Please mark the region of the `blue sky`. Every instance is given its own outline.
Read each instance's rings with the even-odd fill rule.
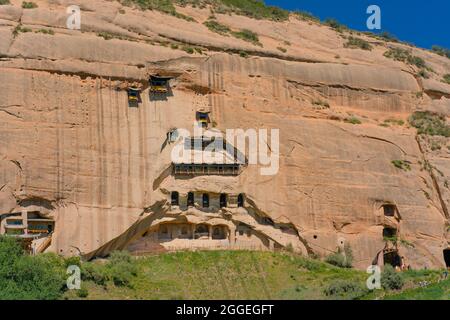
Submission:
[[[439,45],[450,49],[450,0],[336,0],[265,0],[266,4],[278,6],[287,9],[293,10],[297,9],[310,12],[323,20],[327,18],[334,18],[353,29],[365,31],[369,31],[366,26],[366,21],[369,16],[366,12],[368,5],[378,5],[381,9],[382,31],[387,31],[401,40],[413,43],[420,47],[429,48],[433,45]]]

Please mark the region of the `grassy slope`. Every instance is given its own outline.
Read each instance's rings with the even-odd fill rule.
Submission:
[[[236,251],[208,251],[204,252],[184,252],[164,254],[146,257],[135,260],[139,270],[137,276],[133,278],[131,287],[117,287],[110,283],[105,288],[89,281],[83,283],[89,292],[88,299],[313,299],[346,298],[344,297],[326,297],[323,293],[323,289],[335,280],[350,280],[363,286],[368,276],[365,272],[349,269],[342,269],[321,262],[283,253]],[[429,271],[425,274],[415,274],[405,275],[406,280],[412,283],[437,276],[439,272]],[[362,298],[373,299],[385,294],[383,290],[377,290]],[[66,299],[76,298],[76,294],[72,291],[65,294]]]

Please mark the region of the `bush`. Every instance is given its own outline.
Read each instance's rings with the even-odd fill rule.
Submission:
[[[357,124],[361,124],[362,122],[357,118],[353,116],[352,117],[346,118],[345,117],[344,122],[356,125]]]
[[[401,275],[395,271],[393,267],[389,265],[386,265],[381,275],[381,283],[382,287],[386,290],[399,290],[403,287],[404,283],[404,281]]]
[[[446,74],[443,76],[443,80],[442,81],[448,84],[450,84],[450,74]]]
[[[348,42],[344,44],[344,47],[347,48],[359,48],[365,50],[372,50],[372,46],[366,41],[360,38],[350,36],[348,39]]]
[[[419,111],[413,113],[408,120],[411,125],[416,128],[419,134],[424,134],[434,136],[439,136],[450,137],[450,126],[446,122],[446,118],[442,115],[441,115],[427,111]]]
[[[26,1],[22,2],[22,8],[27,9],[33,9],[38,7],[38,5],[36,3],[32,2],[24,2]]]
[[[214,1],[213,5],[216,11],[223,13],[230,13],[232,12],[240,15],[244,15],[252,18],[259,19],[266,19],[276,21],[285,21],[289,19],[289,11],[273,6],[267,6],[263,1],[259,0],[222,0],[218,1]]]
[[[352,266],[353,258],[353,254],[351,248],[347,243],[342,251],[342,249],[338,247],[338,251],[326,257],[325,261],[330,264],[338,267],[345,268],[351,268]]]
[[[207,28],[213,32],[223,35],[226,35],[231,31],[230,28],[225,25],[221,24],[216,21],[212,20],[207,20],[209,21],[204,22],[204,24]]]
[[[84,298],[88,297],[89,293],[88,291],[85,287],[81,287],[76,293],[78,297],[83,298]]]
[[[334,29],[338,32],[342,33],[343,31],[348,30],[348,27],[338,22],[337,20],[333,19],[326,19],[324,23],[328,26]]]
[[[446,57],[450,59],[450,49],[445,48],[435,45],[432,46],[432,51],[442,56]]]
[[[89,281],[93,281],[96,285],[105,286],[110,280],[117,286],[131,286],[132,279],[137,275],[138,269],[128,252],[124,251],[113,251],[105,264],[93,262],[82,264],[82,279]]]
[[[259,41],[259,38],[257,34],[252,31],[247,29],[244,29],[238,32],[231,32],[231,34],[235,37],[254,44],[259,46],[263,46],[262,45]]]
[[[64,260],[56,255],[52,254],[44,254],[37,256],[30,256],[26,255],[21,246],[15,239],[0,236],[0,299],[12,300],[16,299],[39,300],[51,300],[60,298],[64,290],[65,280]]]
[[[384,55],[385,57],[404,62],[409,64],[414,65],[420,68],[426,68],[426,64],[424,60],[422,58],[415,56],[411,55],[411,52],[408,50],[395,47],[397,48],[392,48],[385,52]]]
[[[294,11],[294,15],[298,18],[302,20],[306,20],[315,21],[317,22],[321,20],[320,19],[316,17],[312,14],[310,12],[302,11],[296,10],[298,11]]]
[[[409,163],[403,160],[392,160],[391,163],[397,168],[406,171],[410,171],[411,169],[411,167]]]
[[[329,284],[324,290],[324,295],[331,297],[339,297],[351,299],[356,299],[361,297],[367,294],[368,290],[356,281],[346,280],[336,280]]]
[[[10,4],[10,1],[8,0],[0,0],[0,5],[6,5]]]
[[[50,35],[54,35],[55,34],[53,30],[49,29],[40,29],[34,32],[37,33],[41,33]]]

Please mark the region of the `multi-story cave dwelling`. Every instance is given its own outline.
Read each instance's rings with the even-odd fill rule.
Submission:
[[[40,1],[38,9],[23,9],[16,5],[0,5],[0,205],[1,233],[19,238],[30,252],[55,252],[64,256],[80,255],[87,259],[106,256],[114,250],[129,250],[137,254],[156,251],[208,248],[273,250],[283,248],[324,259],[344,245],[352,247],[354,267],[366,269],[370,264],[438,268],[450,265],[450,153],[448,137],[423,134],[407,121],[412,116],[425,114],[449,125],[450,119],[450,85],[440,80],[450,72],[447,58],[419,48],[408,47],[412,54],[423,59],[431,71],[428,80],[417,76],[421,70],[408,63],[389,58],[388,49],[404,45],[360,35],[375,48],[370,51],[344,46],[342,35],[318,23],[292,17],[286,23],[215,14],[216,19],[234,31],[245,27],[258,33],[258,44],[215,32],[199,21],[207,21],[211,14],[209,8],[175,8],[196,16],[193,22],[160,12],[123,7],[119,1],[81,1],[89,27],[82,30],[67,30],[64,18],[67,7],[57,1]],[[279,130],[278,171],[271,175],[260,174],[267,162],[252,163],[249,152],[222,134],[229,129],[256,130],[257,146],[275,154],[271,139],[259,135],[258,129]],[[173,157],[173,150],[188,151],[193,158]],[[217,153],[208,147],[212,144],[227,146]]]

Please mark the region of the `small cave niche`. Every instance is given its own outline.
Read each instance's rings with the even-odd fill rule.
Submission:
[[[227,195],[223,193],[221,194],[220,195],[220,208],[226,208],[227,206]]]
[[[190,207],[194,206],[194,194],[193,192],[189,192],[187,196],[187,206]]]
[[[244,205],[245,199],[243,194],[239,194],[238,197],[237,201],[238,207],[244,207]]]
[[[178,206],[179,204],[179,193],[175,191],[173,192],[171,192],[171,205],[174,206]]]
[[[227,231],[225,226],[215,226],[213,227],[212,238],[214,240],[222,240],[227,239]]]
[[[208,208],[210,203],[210,201],[209,194],[205,193],[202,196],[202,207],[204,208]]]
[[[383,212],[384,216],[390,217],[394,217],[397,211],[397,209],[396,205],[392,204],[385,204],[381,207],[383,208]]]
[[[446,268],[450,268],[450,248],[446,248],[448,249],[444,249],[443,252],[444,259],[446,266]]]
[[[383,230],[382,234],[384,239],[393,239],[397,237],[397,230],[396,228],[388,227],[384,227]]]

